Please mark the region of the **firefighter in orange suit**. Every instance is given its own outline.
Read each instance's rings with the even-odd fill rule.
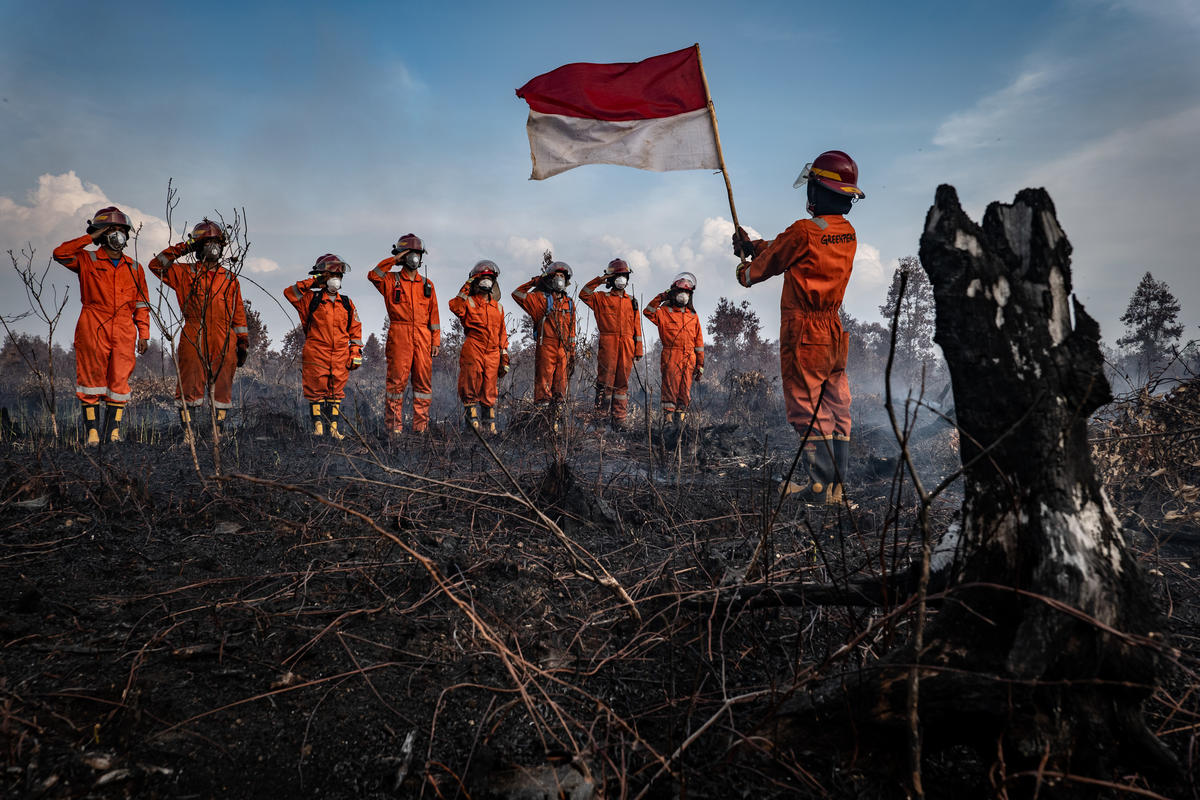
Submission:
[[[101,440],[99,405],[102,400],[107,405],[103,437],[107,441],[120,441],[124,408],[131,395],[129,379],[135,365],[135,347],[138,354],[144,354],[149,344],[149,303],[144,272],[140,264],[123,254],[132,228],[130,217],[111,205],[98,211],[89,222],[84,236],[62,243],[53,252],[53,259],[78,275],[82,307],[75,331],[76,392],[81,404],[85,444],[98,445]],[[99,247],[94,252],[84,249],[93,244]]]
[[[336,255],[326,254],[319,258],[310,273],[314,277],[300,281],[284,290],[284,296],[297,310],[306,337],[302,353],[302,394],[310,405],[313,435],[322,437],[326,431],[335,439],[345,438],[338,430],[340,407],[349,373],[362,365],[362,341],[361,324],[352,300],[340,293],[343,277],[350,267]]]
[[[194,227],[187,240],[168,247],[150,261],[150,269],[161,281],[174,290],[184,319],[184,323],[177,350],[179,371],[177,390],[180,418],[185,437],[191,435],[190,410],[200,407],[210,389],[218,430],[223,431],[228,411],[232,406],[232,387],[235,368],[243,365],[249,351],[249,333],[238,277],[220,265],[226,238],[225,232],[219,224],[205,219]],[[190,253],[192,261],[178,261]]]
[[[541,275],[531,279],[512,292],[512,298],[533,320],[536,341],[535,358],[534,401],[544,417],[549,419],[552,430],[558,430],[567,391],[569,378],[574,369],[576,338],[576,314],[573,300],[566,293],[572,274],[570,266],[564,262],[556,261],[543,267]]]
[[[384,297],[389,323],[386,345],[387,373],[385,392],[385,427],[390,434],[402,433],[402,415],[405,389],[411,379],[413,390],[413,415],[411,428],[414,433],[427,432],[432,398],[432,358],[439,354],[441,339],[441,328],[436,294],[433,283],[419,274],[425,250],[421,239],[411,232],[401,237],[392,249],[392,256],[383,260],[368,274],[368,278]],[[393,264],[402,267],[399,272],[391,271]]]
[[[858,167],[843,151],[826,151],[807,165],[793,186],[806,185],[809,219],[799,220],[772,241],[751,240],[740,227],[734,234],[734,251],[742,260],[735,273],[740,284],[748,287],[780,274],[785,275],[781,298],[781,367],[788,421],[806,441],[802,457],[809,477],[805,487],[785,486],[785,492],[798,488],[806,502],[840,504],[849,460],[851,398],[846,374],[847,336],[840,323],[839,311],[851,273],[856,250],[856,231],[844,217],[855,200],[866,196],[858,187]]]
[[[616,429],[623,428],[628,412],[629,378],[634,362],[644,356],[641,318],[639,314],[637,301],[625,292],[632,272],[624,260],[618,258],[612,260],[606,268],[604,274],[593,279],[580,291],[579,299],[591,308],[596,318],[599,337],[597,364],[595,407],[601,414],[611,414],[612,426]],[[597,287],[603,282],[608,288],[608,292],[596,292]]]
[[[509,371],[508,335],[497,280],[500,270],[492,260],[481,260],[475,264],[457,296],[449,300],[449,308],[461,321],[465,335],[459,359],[458,393],[463,404],[466,424],[477,429],[481,427],[489,433],[497,433],[495,411],[498,395],[497,380]]]
[[[668,290],[657,295],[643,311],[644,315],[657,326],[662,347],[660,396],[664,417],[664,428],[678,433],[682,427],[690,401],[690,395],[693,379],[699,381],[703,375],[705,357],[701,322],[692,302],[697,280],[692,273],[684,272],[676,276]]]

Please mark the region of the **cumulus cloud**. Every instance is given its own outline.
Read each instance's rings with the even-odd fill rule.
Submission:
[[[280,265],[274,260],[262,257],[250,257],[245,260],[245,269],[252,273],[271,273],[280,269]]]

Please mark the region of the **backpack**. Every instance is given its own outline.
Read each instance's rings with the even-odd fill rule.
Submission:
[[[314,292],[309,306],[308,313],[303,325],[305,337],[307,338],[315,313],[321,302],[322,298],[322,292]],[[354,315],[349,298],[345,295],[339,294],[339,298],[346,311],[347,317],[347,333],[350,333]]]

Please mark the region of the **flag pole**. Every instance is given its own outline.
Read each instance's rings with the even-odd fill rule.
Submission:
[[[736,231],[740,226],[732,192],[731,183],[723,155],[715,110],[704,69],[699,44],[694,43],[709,114],[712,125],[720,170],[723,176],[727,191],[732,220]]]

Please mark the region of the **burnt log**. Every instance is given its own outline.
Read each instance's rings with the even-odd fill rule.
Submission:
[[[1071,295],[1070,247],[1049,196],[1043,189],[1023,189],[1011,205],[991,203],[980,227],[964,214],[953,187],[942,185],[927,216],[919,252],[936,297],[936,339],[946,358],[952,381],[965,483],[957,554],[941,608],[924,629],[924,647],[898,650],[869,669],[823,685],[784,704],[774,720],[776,742],[803,750],[816,723],[824,736],[837,729],[861,746],[865,735],[874,746],[923,755],[923,762],[954,757],[975,774],[981,796],[1096,797],[1099,787],[1134,772],[1167,787],[1179,774],[1172,757],[1145,727],[1142,706],[1165,670],[1160,617],[1141,568],[1128,550],[1118,521],[1095,474],[1086,435],[1088,416],[1112,397],[1102,367],[1098,325]],[[920,676],[915,715],[909,704],[916,674]],[[921,793],[920,769],[912,768],[912,786]]]

